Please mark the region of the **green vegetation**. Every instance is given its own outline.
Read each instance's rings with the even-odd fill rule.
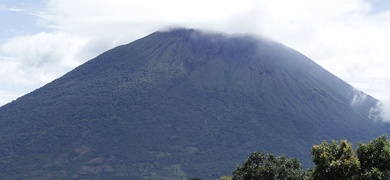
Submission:
[[[340,143],[334,140],[330,144],[325,141],[319,145],[312,146],[312,158],[315,165],[313,169],[303,170],[301,166],[300,161],[295,158],[286,158],[284,155],[280,156],[276,156],[271,153],[267,154],[260,152],[254,152],[249,157],[242,165],[237,167],[233,172],[232,180],[251,180],[255,179],[272,180],[320,180],[377,180],[390,178],[390,142],[385,134],[377,138],[375,138],[367,144],[360,143],[356,152],[357,157],[350,142],[341,139]],[[220,179],[230,179],[232,177],[224,176]]]
[[[360,104],[351,105],[354,95],[352,87],[328,72],[303,55],[276,42],[247,36],[227,36],[184,29],[165,32],[157,32],[129,44],[117,47],[104,53],[48,84],[0,108],[0,179],[187,179],[192,178],[215,179],[235,168],[251,152],[258,151],[279,154],[285,153],[287,157],[296,157],[300,159],[304,168],[311,167],[310,149],[313,144],[329,139],[346,139],[357,144],[360,140],[366,142],[379,134],[389,133],[389,125],[368,119],[370,109],[378,102],[368,95]],[[367,169],[367,176],[379,172],[375,168]]]
[[[367,144],[359,143],[357,151],[358,156],[361,166],[360,174],[362,179],[384,179],[390,177],[390,143],[386,135],[383,135],[373,140]]]
[[[313,146],[312,150],[312,154],[313,162],[315,163],[315,167],[312,174],[312,179],[325,180],[332,180],[355,179],[355,176],[359,174],[360,164],[358,158],[356,157],[351,144],[345,140],[341,140],[339,145],[337,141],[333,140],[331,144],[330,144],[325,141],[322,144]]]
[[[298,159],[294,158],[289,159],[284,156],[276,156],[270,153],[269,154],[265,154],[261,152],[253,152],[250,156],[243,164],[242,166],[238,166],[234,172],[233,170],[233,179],[238,180],[245,180],[258,179],[271,180],[278,179],[289,180],[304,179],[306,173],[302,169],[301,164]]]

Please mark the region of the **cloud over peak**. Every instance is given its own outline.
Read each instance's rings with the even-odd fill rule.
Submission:
[[[382,8],[378,10],[383,0],[299,0],[295,1],[281,0],[244,0],[240,1],[226,0],[205,1],[207,0],[191,1],[169,0],[164,1],[152,0],[138,1],[76,0],[49,0],[42,2],[43,7],[33,13],[38,18],[36,25],[46,30],[39,32],[20,36],[9,39],[2,44],[0,50],[0,83],[5,82],[17,84],[35,84],[39,86],[63,74],[76,66],[117,45],[124,44],[163,28],[176,25],[191,28],[207,29],[229,33],[249,33],[264,36],[283,43],[303,53],[331,72],[352,84],[358,89],[383,100],[390,99],[387,93],[390,86],[389,80],[390,76],[390,52],[387,47],[390,47],[390,10]],[[0,11],[8,7],[0,6]]]

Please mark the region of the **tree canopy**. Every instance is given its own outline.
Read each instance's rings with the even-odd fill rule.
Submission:
[[[357,154],[360,161],[361,167],[361,177],[364,179],[382,179],[390,177],[390,142],[388,139],[387,135],[383,135],[374,139],[367,144],[359,143],[357,151]]]
[[[284,155],[280,156],[276,156],[271,153],[267,154],[260,152],[253,152],[249,157],[243,164],[242,166],[238,166],[233,173],[233,180],[246,180],[257,179],[272,180],[281,179],[288,180],[303,179],[304,175],[301,164],[299,160],[295,158],[288,158]]]
[[[360,141],[355,152],[351,143],[346,140],[340,140],[340,142],[333,140],[329,143],[325,141],[318,145],[312,146],[312,159],[315,165],[313,169],[303,170],[300,161],[295,158],[288,158],[284,155],[280,156],[276,156],[271,153],[266,154],[261,152],[253,152],[245,162],[233,171],[232,179],[237,180],[263,179],[266,180],[300,180],[304,179],[323,180],[354,180],[369,179],[373,180],[390,178],[390,142],[387,135],[383,135],[365,144]]]
[[[314,145],[312,148],[312,155],[313,161],[315,165],[314,169],[311,175],[313,179],[324,180],[344,180],[354,179],[360,170],[360,163],[353,150],[351,143],[350,143],[345,140],[341,140],[339,144],[337,141],[333,140],[331,144],[325,141],[324,141],[319,145]]]

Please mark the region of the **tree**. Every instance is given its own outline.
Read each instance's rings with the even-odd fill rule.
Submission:
[[[361,164],[361,173],[362,179],[384,179],[390,177],[390,142],[385,134],[377,138],[375,138],[367,144],[359,143],[357,151],[357,154]]]
[[[357,179],[360,177],[358,176],[360,169],[360,163],[353,150],[352,145],[345,140],[341,140],[339,145],[337,141],[333,140],[330,145],[327,141],[323,141],[320,145],[314,145],[312,148],[312,156],[315,167],[311,175],[312,179],[325,180],[330,180]]]
[[[222,180],[232,180],[232,177],[230,176],[223,176],[219,179]]]
[[[375,138],[367,144],[359,143],[358,148],[356,152],[356,156],[351,144],[346,139],[339,142],[334,140],[330,143],[324,141],[318,145],[313,145],[311,155],[315,165],[314,169],[302,170],[300,162],[295,158],[288,159],[284,156],[276,156],[270,153],[266,154],[259,152],[253,152],[245,162],[234,170],[232,179],[237,180],[248,180],[252,179],[273,180],[300,180],[304,179],[323,180],[371,180],[390,179],[390,142],[386,135]]]
[[[249,157],[242,165],[237,167],[233,172],[233,180],[250,180],[254,179],[273,180],[277,180],[281,179],[286,180],[291,180],[304,179],[306,173],[302,169],[301,164],[298,159],[294,158],[286,158],[284,155],[280,156],[276,156],[270,153],[269,154],[265,154],[261,152],[253,152]]]

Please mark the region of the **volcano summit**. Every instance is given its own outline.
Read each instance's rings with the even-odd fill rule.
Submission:
[[[346,138],[352,142],[366,141],[389,131],[388,125],[370,119],[370,111],[379,102],[370,96],[356,90],[303,55],[281,44],[268,40],[245,35],[225,35],[189,29],[175,29],[169,31],[153,33],[132,43],[114,48],[104,53],[71,71],[62,77],[0,108],[0,179],[84,179],[186,179],[194,177],[212,179],[227,175],[253,151],[261,151],[297,157],[302,160],[305,166],[310,166],[310,147],[325,140]]]

